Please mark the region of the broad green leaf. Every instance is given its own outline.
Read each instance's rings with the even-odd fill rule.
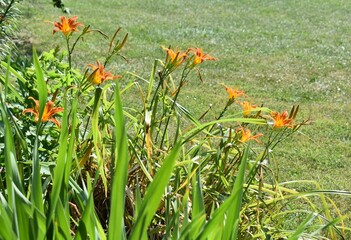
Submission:
[[[198,170],[195,175],[192,179],[192,217],[195,218],[198,216],[203,214],[205,210],[204,201],[202,191],[202,185],[200,175],[200,171]]]
[[[101,153],[102,145],[102,137],[99,128],[99,112],[101,100],[102,89],[98,86],[95,90],[94,104],[93,107],[92,123],[93,141],[98,164],[99,170],[103,183],[105,191],[106,193],[107,191],[107,180],[105,175],[104,166],[105,165],[103,157]]]
[[[50,194],[50,207],[49,211],[47,215],[47,225],[49,229],[49,226],[53,227],[54,221],[54,215],[56,210],[56,206],[58,202],[60,197],[61,191],[64,187],[64,181],[66,161],[67,155],[68,144],[69,124],[69,120],[68,101],[65,97],[63,103],[64,110],[62,118],[62,122],[60,132],[60,140],[59,138],[60,146],[58,152],[55,169],[54,168],[54,173],[52,177],[52,190]]]
[[[232,192],[233,199],[230,208],[228,209],[227,216],[223,233],[223,239],[237,239],[238,237],[237,235],[238,233],[240,217],[240,213],[242,200],[243,196],[244,182],[245,173],[247,162],[249,148],[249,144],[247,145],[245,149],[244,154],[242,158],[238,173],[236,178],[235,181]]]
[[[198,237],[206,223],[206,214],[202,214],[204,215],[198,216],[191,221],[184,229],[182,229],[180,237],[181,240],[196,239]]]
[[[128,153],[128,143],[127,134],[125,128],[123,111],[122,104],[120,96],[120,91],[118,82],[116,82],[115,91],[115,100],[114,98],[115,108],[114,120],[115,126],[115,135],[114,148],[115,146],[114,157],[115,157],[113,167],[113,174],[111,194],[111,206],[108,231],[108,239],[125,239],[124,215],[125,201],[125,189],[127,181],[128,171],[129,158]]]
[[[62,200],[59,200],[56,208],[55,216],[56,224],[55,229],[59,230],[55,233],[56,238],[57,237],[63,239],[69,239],[70,237],[70,224],[69,226],[70,221],[70,217],[65,215],[70,212],[65,210],[64,205],[65,204],[60,201]]]
[[[33,60],[35,69],[36,77],[36,81],[39,97],[39,103],[40,107],[39,112],[39,119],[42,119],[42,117],[47,100],[47,88],[45,80],[43,74],[38,57],[35,49],[33,49]]]
[[[39,148],[39,135],[41,132],[41,122],[42,117],[45,107],[47,99],[47,90],[46,83],[44,79],[42,71],[36,51],[33,48],[33,60],[35,69],[36,77],[37,88],[39,93],[39,122],[37,126],[36,136],[32,153],[33,154],[32,159],[33,163],[32,164],[32,168],[31,191],[31,198],[33,206],[33,211],[40,211],[37,214],[43,213],[44,209],[42,191],[41,175],[40,171]],[[44,233],[38,228],[37,231],[33,237],[38,239],[42,239]],[[39,218],[34,219],[34,225],[37,226],[40,224],[35,221],[39,221]]]
[[[33,216],[31,206],[32,205],[28,204],[27,200],[24,201],[16,197],[16,207],[17,217],[15,221],[17,221],[18,229],[18,238],[21,239],[29,239],[34,238],[39,240],[43,239],[43,233],[40,232],[40,229],[34,229],[30,230],[31,226],[30,226],[33,222],[35,227],[35,223],[37,220],[35,214]]]
[[[17,238],[16,234],[13,230],[12,225],[13,219],[12,221],[13,216],[11,211],[9,211],[9,209],[6,210],[7,207],[3,205],[3,200],[2,203],[0,205],[0,238],[3,239],[15,239]]]

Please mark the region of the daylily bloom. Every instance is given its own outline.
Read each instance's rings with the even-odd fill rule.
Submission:
[[[199,64],[206,60],[215,60],[217,59],[207,54],[204,54],[202,49],[200,48],[189,48],[187,52],[191,52],[194,53],[194,57],[192,65],[194,65],[194,66]]]
[[[60,112],[62,112],[65,110],[61,107],[53,107],[53,101],[48,101],[45,106],[43,114],[40,122],[45,122],[50,121],[57,125],[57,127],[61,128],[60,127],[60,123],[57,119],[53,118],[54,115]],[[35,106],[34,108],[30,108],[26,109],[21,113],[30,113],[34,114],[35,118],[34,117],[35,122],[38,122],[39,120],[39,112],[40,108],[39,104],[39,100],[35,100],[33,97],[29,97],[29,99],[33,100],[35,104]]]
[[[263,134],[260,133],[255,135],[252,135],[251,131],[248,129],[244,129],[242,126],[236,130],[237,135],[240,131],[241,137],[239,141],[243,143],[247,142],[251,140],[255,140],[256,142],[260,143],[259,139],[257,139],[263,135]]]
[[[240,106],[241,104],[244,110],[243,113],[244,117],[248,116],[249,114],[250,116],[251,111],[258,106],[254,105],[252,105],[251,102],[250,102],[244,101],[246,102],[240,102]]]
[[[107,80],[112,80],[117,79],[123,77],[121,76],[115,76],[111,73],[110,72],[106,72],[104,66],[98,61],[97,60],[97,65],[90,64],[87,66],[92,67],[93,71],[89,76],[88,79],[90,81],[94,84],[100,84]]]
[[[245,92],[237,89],[231,88],[225,85],[224,85],[227,92],[229,96],[229,100],[233,100],[241,96],[244,96],[245,94]]]
[[[83,25],[82,23],[76,22],[76,21],[78,17],[76,16],[72,17],[67,19],[65,16],[61,16],[60,18],[61,22],[54,22],[55,30],[54,28],[53,33],[54,35],[57,31],[61,31],[65,36],[67,36],[71,33],[77,31],[77,27]]]
[[[292,124],[294,120],[293,118],[289,118],[289,115],[287,111],[283,111],[283,112],[279,114],[277,111],[273,111],[275,112],[272,112],[270,117],[273,121],[273,126],[274,128],[287,127],[292,127]]]
[[[187,56],[187,54],[185,53],[181,53],[180,51],[176,50],[171,50],[173,49],[163,47],[164,51],[165,50],[167,54],[166,61],[166,63],[168,63],[176,67],[177,67],[183,63]]]

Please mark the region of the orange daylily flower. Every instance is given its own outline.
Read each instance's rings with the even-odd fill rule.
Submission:
[[[168,62],[176,67],[182,64],[186,58],[187,57],[187,53],[181,53],[180,51],[176,50],[171,50],[173,49],[163,47],[167,54],[166,60],[167,64]]]
[[[93,71],[88,78],[88,80],[92,82],[94,84],[100,84],[107,80],[112,80],[117,79],[123,77],[121,76],[115,76],[111,73],[110,72],[106,72],[104,67],[98,60],[97,62],[97,66],[92,64],[87,65],[90,67],[92,67]]]
[[[257,139],[263,135],[264,134],[259,133],[255,135],[252,135],[251,131],[248,129],[244,129],[242,126],[236,130],[236,133],[241,133],[241,137],[239,141],[243,143],[247,142],[251,140],[255,140],[258,143],[260,143],[259,139]]]
[[[270,117],[273,121],[273,126],[274,128],[287,127],[292,127],[292,124],[294,120],[293,118],[289,118],[289,115],[287,111],[283,111],[283,112],[279,114],[277,111],[273,111],[275,112],[272,112]]]
[[[193,52],[194,54],[193,64],[194,66],[199,64],[206,60],[215,60],[217,59],[207,54],[204,54],[202,49],[200,48],[189,48],[187,52]]]
[[[240,106],[241,104],[244,110],[243,113],[244,117],[248,116],[249,114],[250,116],[251,111],[258,106],[254,105],[252,105],[251,102],[250,102],[244,101],[246,102],[240,102]]]
[[[61,16],[60,18],[61,22],[54,22],[55,30],[54,28],[53,33],[54,35],[57,31],[61,31],[65,36],[67,36],[71,33],[77,31],[77,27],[83,25],[82,23],[76,22],[76,21],[78,17],[76,16],[72,17],[67,19],[65,16]]]
[[[57,119],[53,118],[54,115],[60,112],[62,112],[65,110],[61,107],[53,107],[53,101],[48,101],[45,106],[44,111],[42,115],[41,122],[46,122],[50,121],[57,125],[58,128],[60,128],[60,123]],[[34,114],[35,118],[34,117],[35,122],[38,122],[39,120],[39,111],[40,107],[39,104],[39,100],[35,100],[33,97],[29,97],[29,99],[33,100],[35,104],[35,107],[33,108],[29,108],[25,109],[22,113],[30,113]]]
[[[225,85],[224,85],[227,92],[229,96],[229,100],[233,100],[241,96],[244,96],[245,94],[245,92],[237,89],[231,88]]]

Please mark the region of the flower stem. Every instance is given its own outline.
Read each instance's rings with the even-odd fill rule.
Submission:
[[[175,95],[173,99],[173,102],[171,106],[170,111],[172,111],[175,109],[175,105],[181,89],[184,84],[185,81],[187,77],[191,70],[191,68],[184,68],[179,84],[179,85],[176,91]],[[162,138],[160,144],[160,149],[162,149],[163,145],[163,144],[168,127],[171,116],[170,114],[167,118],[163,133]]]
[[[64,38],[66,39],[66,43],[68,54],[68,59],[69,69],[68,69],[70,72],[72,64],[71,56],[72,52],[70,48],[69,41],[69,37]]]

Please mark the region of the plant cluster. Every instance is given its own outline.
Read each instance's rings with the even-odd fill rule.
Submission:
[[[11,50],[15,47],[15,44],[13,38],[16,28],[17,19],[18,19],[20,14],[18,9],[17,6],[18,1],[12,0],[1,0],[0,3],[0,59],[4,58],[6,55],[10,54]]]
[[[9,61],[0,63],[5,74],[1,76],[1,138],[5,144],[1,147],[0,220],[4,227],[0,228],[0,236],[5,239],[27,238],[36,239],[53,238],[97,239],[215,239],[277,239],[306,237],[316,239],[336,239],[344,237],[350,229],[343,224],[347,217],[341,214],[336,204],[327,194],[331,193],[345,195],[350,193],[338,191],[323,191],[317,183],[300,181],[314,186],[315,190],[303,192],[288,186],[299,182],[279,182],[278,177],[271,166],[277,163],[273,156],[273,150],[281,142],[308,124],[310,120],[297,121],[299,107],[295,106],[289,111],[273,111],[266,107],[255,105],[244,91],[224,85],[223,92],[228,92],[228,99],[219,115],[208,121],[207,110],[198,118],[179,103],[178,98],[190,75],[196,74],[202,82],[201,69],[206,61],[218,60],[197,47],[190,47],[184,51],[164,46],[165,58],[155,60],[149,79],[130,73],[115,75],[107,69],[110,63],[124,58],[120,53],[127,41],[128,33],[119,39],[120,27],[109,39],[105,56],[93,63],[87,63],[83,72],[73,68],[74,52],[76,45],[90,34],[98,33],[108,38],[103,32],[77,22],[77,17],[66,18],[62,16],[58,22],[53,22],[54,27],[53,34],[61,33],[64,40],[65,50],[55,49],[37,56],[36,50],[33,55],[33,66],[23,71],[16,70]],[[133,88],[138,89],[141,104],[140,109],[127,108],[122,106],[121,96]],[[126,81],[125,88],[120,88],[119,81]],[[147,83],[147,89],[142,88],[140,82]]]

